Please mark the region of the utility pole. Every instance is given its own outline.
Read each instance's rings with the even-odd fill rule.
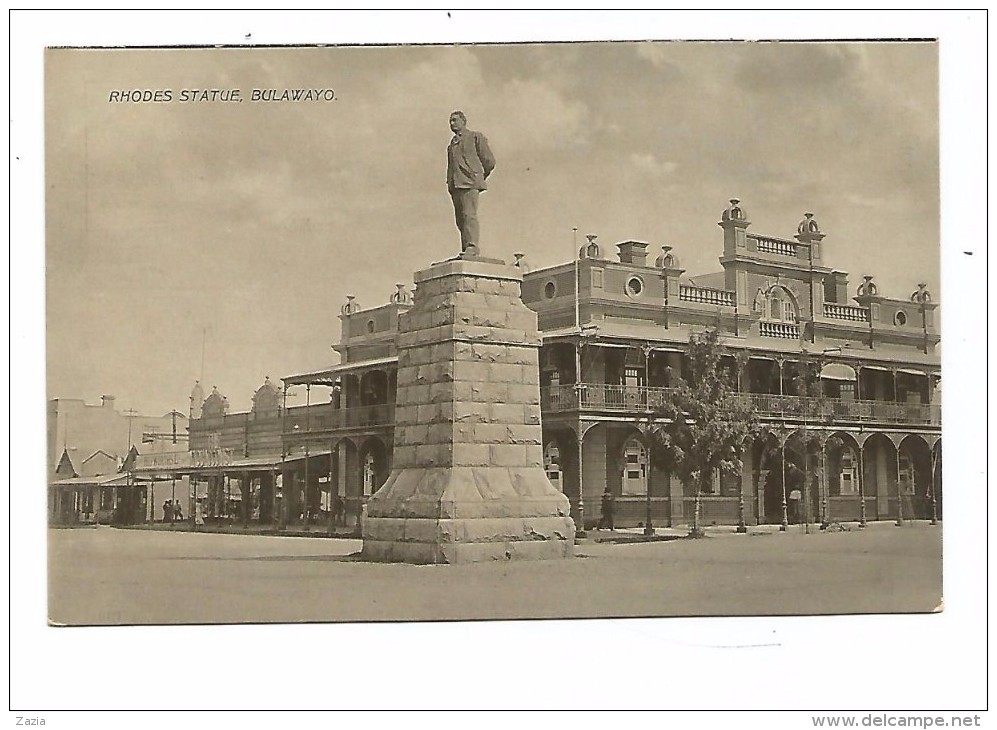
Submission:
[[[123,464],[126,463],[132,448],[132,420],[138,413],[135,409],[131,408],[122,411],[128,420],[128,441]],[[154,517],[154,497],[153,490],[147,490],[147,498],[149,505],[150,522],[152,522]],[[131,474],[131,467],[126,472],[126,485],[128,489],[127,493],[130,500],[132,483]],[[115,511],[117,508],[117,504],[111,506]]]

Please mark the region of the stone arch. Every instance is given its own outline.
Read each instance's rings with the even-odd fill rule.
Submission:
[[[942,519],[942,440],[940,435],[935,441],[931,448],[932,464],[932,471],[931,469],[932,480],[933,518]]]
[[[914,519],[931,519],[933,513],[931,504],[933,483],[932,447],[924,436],[912,433],[905,436],[900,442],[898,447],[900,467],[899,472],[899,480],[903,490],[905,515]]]
[[[787,287],[780,283],[775,283],[764,290],[764,306],[761,312],[762,318],[768,321],[789,322],[795,323],[799,321],[801,313],[800,303],[797,296]],[[789,303],[789,309],[784,305]]]
[[[829,433],[826,444],[827,478],[829,495],[833,497],[859,497],[859,469],[861,444],[853,434],[847,431],[838,430]]]
[[[753,490],[757,497],[757,519],[759,523],[780,523],[782,519],[783,486],[782,473],[782,446],[789,433],[773,427],[765,427],[753,441],[750,450]]]
[[[360,492],[364,500],[378,490],[388,478],[390,472],[389,453],[388,446],[382,438],[372,435],[363,440],[358,449],[358,459],[360,471]]]
[[[379,369],[366,371],[360,378],[359,383],[359,396],[360,400],[359,405],[363,406],[378,405],[387,403],[388,399],[388,379],[386,371]]]
[[[784,472],[790,522],[801,522],[814,523],[819,521],[821,512],[820,467],[820,455],[822,444],[819,432],[811,430],[797,429],[790,432],[786,439],[784,452],[785,456]]]
[[[898,514],[897,503],[897,475],[896,460],[898,439],[896,434],[878,431],[870,433],[863,443],[863,479],[865,495],[868,501],[874,499],[875,509],[871,512],[875,519],[895,518]]]

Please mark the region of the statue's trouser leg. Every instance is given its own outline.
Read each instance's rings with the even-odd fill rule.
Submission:
[[[475,189],[460,189],[451,192],[455,213],[455,218],[457,226],[460,231],[462,250],[466,250],[470,246],[476,246],[479,239],[479,225],[477,215],[478,202],[480,191]]]

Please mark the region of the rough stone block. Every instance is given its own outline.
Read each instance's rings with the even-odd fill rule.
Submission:
[[[506,424],[520,424],[524,423],[524,413],[522,404],[508,403],[493,403],[487,405],[490,422]]]
[[[490,463],[496,466],[507,467],[523,467],[527,466],[526,455],[526,447],[521,445],[511,444],[489,444],[490,456]]]
[[[519,424],[511,424],[506,427],[508,443],[531,445],[540,445],[542,442],[542,432],[541,428],[535,425]]]
[[[448,382],[438,382],[429,386],[429,402],[438,404],[452,402],[455,396],[454,383]]]
[[[453,420],[456,423],[483,423],[490,422],[490,416],[488,410],[488,406],[484,404],[464,401],[465,402],[456,402],[452,404]]]
[[[469,381],[475,383],[486,383],[489,379],[489,364],[481,362],[471,361],[459,361],[454,364],[454,379],[459,382],[463,381],[465,382]]]
[[[521,378],[522,366],[509,364],[498,362],[493,362],[488,365],[488,371],[487,378],[490,382],[503,383],[510,383],[521,384]]]
[[[490,450],[488,444],[470,443],[455,443],[452,447],[452,463],[456,466],[481,466],[486,467],[490,465]]]
[[[539,372],[536,367],[524,366],[520,366],[521,378],[517,381],[524,384],[536,385],[539,386]]]

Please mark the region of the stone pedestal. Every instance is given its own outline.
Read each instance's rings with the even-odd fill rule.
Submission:
[[[500,261],[470,257],[439,263],[415,274],[416,289],[413,309],[401,315],[393,469],[386,483],[369,499],[363,525],[363,558],[371,561],[421,563],[460,563],[491,560],[564,558],[572,555],[575,529],[569,514],[569,500],[550,483],[543,468],[538,361],[539,338],[536,315],[520,301],[521,272]]]

